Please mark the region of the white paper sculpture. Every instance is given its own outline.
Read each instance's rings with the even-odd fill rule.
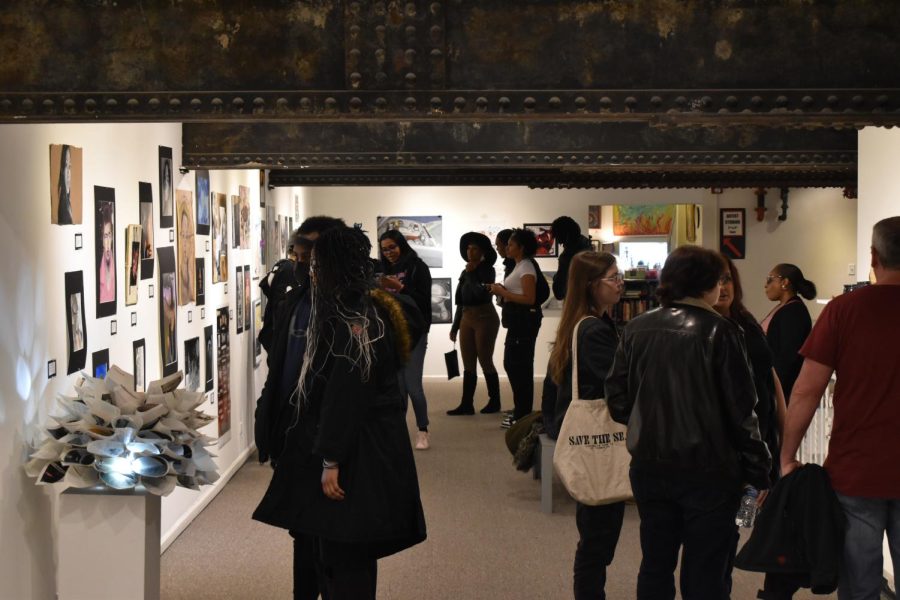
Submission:
[[[149,383],[146,392],[135,392],[133,376],[113,365],[104,379],[97,379],[82,373],[75,385],[76,396],[59,395],[57,410],[52,412],[47,438],[33,454],[25,466],[26,474],[35,478],[38,485],[59,483],[65,487],[85,487],[104,486],[115,489],[129,489],[141,485],[150,493],[166,496],[177,486],[195,489],[218,480],[217,467],[206,447],[215,440],[197,432],[214,418],[196,409],[204,400],[204,392],[192,392],[177,388],[183,376],[180,371],[166,378]]]

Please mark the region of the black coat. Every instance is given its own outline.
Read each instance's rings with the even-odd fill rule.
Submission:
[[[303,283],[296,271],[296,263],[288,259],[282,259],[275,264],[270,272],[260,281],[259,286],[262,292],[266,297],[266,305],[263,320],[263,325],[258,334],[258,339],[265,350],[271,352],[273,339],[277,334],[275,330],[275,315],[280,304],[290,289],[295,289]]]
[[[742,335],[737,325],[708,308],[685,302],[653,310],[631,320],[625,328],[606,384],[606,395],[612,419],[628,426],[627,445],[632,457],[632,467],[717,482],[728,488],[747,482],[760,489],[768,488],[771,457],[761,438],[754,409],[757,399]]]
[[[751,536],[736,557],[735,566],[744,570],[787,575],[800,587],[811,587],[814,594],[829,594],[837,588],[839,566],[843,552],[846,520],[841,506],[831,487],[827,474],[823,468],[814,464],[807,464],[781,479],[769,494],[757,517]]]
[[[390,264],[387,260],[382,261],[387,275],[392,275],[405,271],[406,275],[403,282],[404,287],[399,293],[410,297],[418,308],[425,323],[425,331],[429,331],[432,322],[431,299],[431,292],[432,278],[429,267],[419,257],[408,254],[404,256],[395,264]]]
[[[482,262],[474,271],[463,270],[460,275],[456,289],[455,295],[456,311],[451,329],[454,334],[459,328],[464,307],[469,306],[490,305],[492,298],[491,294],[485,289],[484,284],[495,283],[496,273],[493,265]]]
[[[276,466],[272,482],[252,518],[272,525],[353,546],[355,550],[373,558],[387,556],[423,541],[426,536],[424,516],[420,500],[417,476],[399,391],[397,373],[401,367],[396,344],[396,332],[387,314],[376,309],[386,329],[379,338],[375,319],[376,308],[370,306],[364,310],[371,320],[369,332],[374,345],[372,352],[374,360],[369,377],[364,379],[361,367],[339,353],[316,354],[311,387],[302,403],[298,424],[289,431],[285,453]],[[323,457],[340,463],[339,482],[346,495],[343,501],[328,500],[321,488],[322,463]],[[351,335],[345,326],[338,325],[321,332],[322,340],[335,349],[346,348]]]
[[[791,391],[800,371],[804,358],[798,353],[811,331],[812,323],[808,309],[800,297],[795,296],[773,315],[766,333],[768,343],[773,355],[774,366],[782,386],[786,400],[789,402]]]
[[[556,273],[553,278],[552,293],[558,299],[564,299],[567,291],[568,271],[572,259],[577,253],[591,249],[592,247],[589,239],[583,235],[579,235],[577,239],[565,245],[563,251],[560,255],[558,261],[558,268]]]

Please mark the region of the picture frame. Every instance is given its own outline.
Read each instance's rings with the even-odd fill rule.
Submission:
[[[534,258],[546,258],[558,256],[558,244],[552,231],[552,224],[548,223],[525,223],[522,228],[534,233],[538,243],[538,248],[535,254]]]
[[[96,319],[112,316],[116,313],[118,295],[116,249],[116,208],[115,189],[107,187],[94,186],[95,258],[95,283]]]

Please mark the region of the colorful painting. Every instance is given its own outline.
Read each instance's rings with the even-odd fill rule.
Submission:
[[[613,205],[613,235],[623,236],[642,235],[640,236],[661,235],[666,235],[670,233],[675,213],[675,205]]]
[[[537,250],[534,256],[539,258],[546,257],[554,257],[558,255],[558,246],[553,233],[551,224],[533,224],[525,223],[522,228],[534,232],[537,242]]]

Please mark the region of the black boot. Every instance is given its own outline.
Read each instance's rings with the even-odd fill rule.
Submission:
[[[500,396],[500,388],[498,375],[495,371],[494,373],[485,373],[484,376],[488,392],[489,400],[486,406],[479,411],[483,414],[498,413],[501,407]]]
[[[448,410],[447,414],[452,416],[463,415],[474,415],[474,395],[477,384],[477,372],[472,372],[464,371],[463,376],[463,389],[461,403],[456,409]]]

